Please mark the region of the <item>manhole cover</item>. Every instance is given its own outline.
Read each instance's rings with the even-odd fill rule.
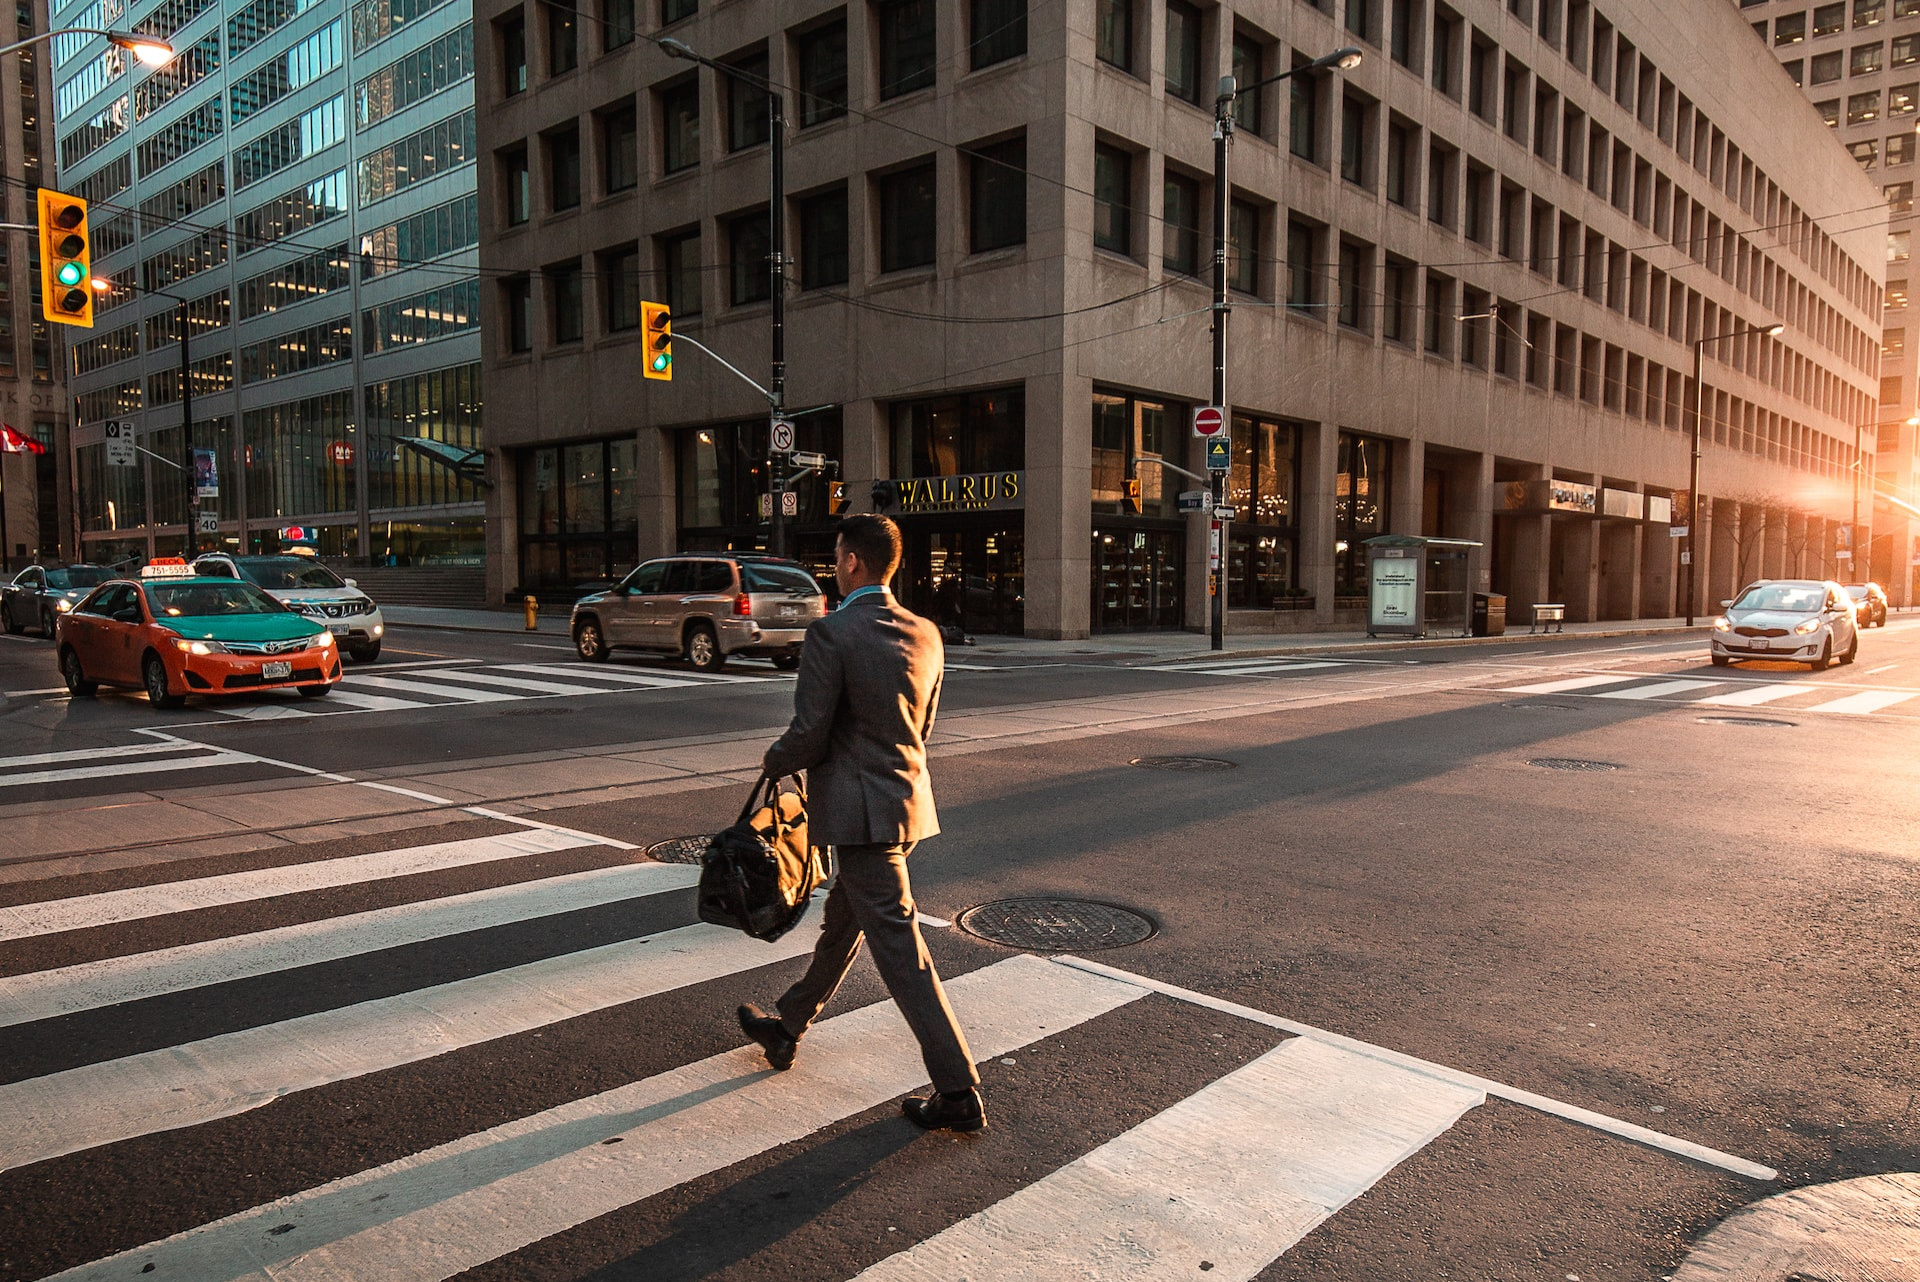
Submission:
[[[985,940],[1010,947],[1040,951],[1083,951],[1109,949],[1139,943],[1157,934],[1157,926],[1144,915],[1113,905],[1094,901],[1057,898],[1026,898],[996,901],[970,908],[959,914],[958,925],[968,933]]]
[[[658,862],[696,865],[701,863],[710,840],[706,835],[678,837],[655,843],[647,847],[644,852],[647,857]]]
[[[1576,711],[1576,707],[1561,704],[1534,702],[1517,702],[1502,705],[1508,709],[1525,710]]]
[[[1529,760],[1528,764],[1544,769],[1575,772],[1607,772],[1621,769],[1617,764],[1591,760],[1564,758],[1541,758]]]
[[[1236,763],[1222,759],[1192,756],[1150,756],[1130,760],[1129,764],[1142,768],[1181,772],[1223,771],[1236,768]]]
[[[1795,727],[1797,723],[1783,720],[1763,718],[1723,716],[1704,716],[1697,719],[1702,724],[1730,725],[1768,728],[1783,727]]]

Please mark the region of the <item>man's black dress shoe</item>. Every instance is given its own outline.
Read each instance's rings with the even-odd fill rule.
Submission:
[[[767,1014],[752,1004],[738,1006],[737,1017],[742,1030],[753,1040],[762,1046],[767,1060],[772,1068],[783,1071],[790,1068],[794,1060],[798,1041],[786,1032],[780,1020]]]
[[[971,1089],[955,1097],[936,1092],[923,1097],[910,1097],[903,1101],[903,1113],[919,1126],[930,1130],[941,1129],[963,1132],[974,1132],[985,1128],[984,1105],[977,1091]]]

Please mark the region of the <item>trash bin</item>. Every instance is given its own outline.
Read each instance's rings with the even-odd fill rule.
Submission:
[[[1471,635],[1479,637],[1504,635],[1506,625],[1506,599],[1504,595],[1475,593],[1473,597],[1471,625]]]

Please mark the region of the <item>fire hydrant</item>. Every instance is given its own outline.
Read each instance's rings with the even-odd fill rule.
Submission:
[[[530,594],[524,598],[525,630],[532,631],[537,630],[537,624],[539,605],[537,598]]]

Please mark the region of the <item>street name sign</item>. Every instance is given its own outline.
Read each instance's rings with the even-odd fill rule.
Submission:
[[[1183,512],[1201,512],[1206,510],[1211,501],[1211,494],[1205,490],[1181,491],[1177,496],[1177,510]]]

